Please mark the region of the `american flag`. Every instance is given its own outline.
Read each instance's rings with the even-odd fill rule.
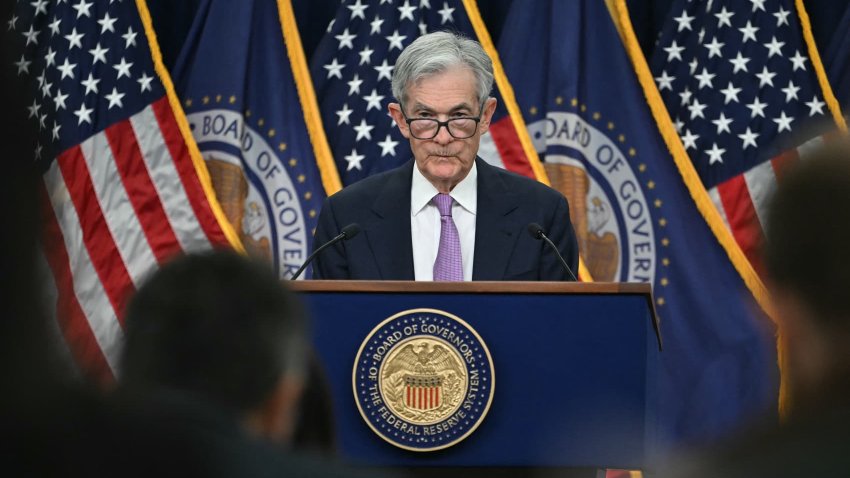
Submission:
[[[473,24],[473,19],[481,25],[477,11],[467,11],[466,2],[455,0],[344,0],[311,61],[311,74],[314,82],[324,125],[343,185],[347,185],[372,174],[399,166],[411,158],[409,144],[399,132],[387,111],[387,104],[394,101],[391,90],[391,80],[395,62],[402,50],[419,36],[429,32],[446,30],[458,32],[472,39],[479,39]],[[503,92],[495,87],[492,94],[499,102],[488,134],[482,137],[478,155],[491,163],[537,179],[544,175],[529,140],[527,151],[523,148],[519,134],[527,135],[524,124],[517,129],[515,119],[508,114]]]
[[[788,162],[796,160],[799,153],[795,148],[801,134],[810,134],[814,125],[829,121],[830,111],[824,98],[832,92],[822,91],[802,30],[800,17],[792,0],[703,1],[681,0],[674,3],[653,55],[651,67],[657,85],[686,150],[717,209],[739,245],[758,272],[761,268],[757,258],[764,235],[765,211],[769,197]]]
[[[55,281],[55,315],[73,357],[85,375],[100,381],[114,378],[122,335],[122,317],[129,297],[152,270],[176,253],[229,245],[227,226],[223,226],[204,171],[194,143],[187,143],[188,128],[181,128],[182,112],[171,107],[176,100],[161,62],[152,53],[157,51],[144,4],[126,0],[19,1],[6,27],[18,43],[18,58],[11,67],[32,85],[29,115],[42,136],[33,158],[44,172],[40,190],[44,225],[43,252]]]

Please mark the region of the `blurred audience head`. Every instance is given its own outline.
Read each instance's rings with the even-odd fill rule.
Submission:
[[[844,139],[828,143],[798,162],[780,181],[769,211],[765,258],[778,321],[786,354],[785,370],[792,402],[792,414],[804,409],[814,409],[832,400],[850,400],[842,391],[849,391],[850,373],[850,142]]]
[[[306,318],[294,295],[285,289],[268,265],[255,262],[231,252],[217,251],[177,258],[155,273],[137,292],[128,307],[126,318],[126,339],[122,357],[120,382],[122,390],[140,396],[161,391],[177,392],[214,405],[233,413],[251,434],[277,442],[287,442],[291,437],[307,365]]]

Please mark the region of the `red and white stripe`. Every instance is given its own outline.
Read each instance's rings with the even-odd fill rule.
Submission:
[[[488,134],[481,136],[478,155],[488,163],[531,178],[536,179],[533,169],[520,141],[518,134],[511,117],[507,115],[490,124]]]
[[[764,241],[766,225],[766,212],[771,196],[787,167],[805,156],[807,152],[823,143],[824,137],[816,137],[796,148],[787,151],[750,169],[743,174],[732,178],[708,190],[709,195],[727,227],[756,271],[761,275],[762,267],[759,257],[761,245]]]
[[[213,212],[167,99],[162,98],[130,118],[120,121],[60,154],[43,177],[42,200],[45,229],[44,252],[54,278],[56,291],[56,316],[71,353],[84,373],[100,381],[111,380],[117,373],[124,312],[129,298],[142,283],[144,278],[175,253],[196,251],[229,244]]]
[[[432,386],[427,386],[407,385],[406,390],[406,405],[410,408],[427,411],[428,410],[439,408],[440,404],[440,387]]]

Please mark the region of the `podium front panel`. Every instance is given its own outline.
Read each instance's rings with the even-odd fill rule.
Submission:
[[[371,466],[481,466],[642,468],[651,452],[654,436],[653,396],[659,351],[645,294],[603,294],[400,292],[301,291],[301,295],[313,319],[313,340],[331,387],[338,451],[347,462]],[[371,430],[362,417],[353,397],[352,373],[359,348],[376,325],[401,311],[423,308],[437,309],[459,317],[476,330],[489,349],[493,360],[495,385],[491,408],[478,428],[464,440],[447,449],[428,452],[414,452],[394,447]]]

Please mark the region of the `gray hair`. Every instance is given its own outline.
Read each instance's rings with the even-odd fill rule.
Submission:
[[[426,77],[446,71],[454,66],[465,66],[471,70],[477,82],[476,92],[480,108],[488,97],[492,87],[494,77],[492,61],[478,42],[450,32],[433,32],[419,37],[404,49],[397,59],[392,76],[392,94],[403,106],[407,99],[407,87]]]

